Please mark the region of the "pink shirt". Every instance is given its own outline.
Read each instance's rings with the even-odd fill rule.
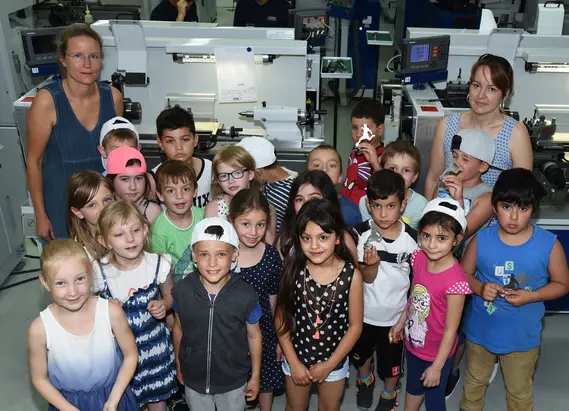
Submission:
[[[445,326],[447,309],[447,295],[466,295],[472,293],[467,282],[465,274],[458,262],[448,269],[438,274],[428,272],[428,259],[423,250],[416,250],[411,257],[411,264],[413,271],[412,293],[407,306],[406,337],[405,341],[407,350],[420,359],[431,362],[435,360],[443,334]],[[458,338],[457,336],[449,356],[453,355],[456,349]]]

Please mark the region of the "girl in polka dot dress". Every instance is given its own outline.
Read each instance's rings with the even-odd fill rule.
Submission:
[[[260,184],[256,177],[255,171],[256,167],[255,161],[248,151],[242,147],[233,145],[231,146],[226,146],[219,150],[213,159],[212,168],[214,176],[211,188],[211,192],[213,200],[209,202],[205,208],[204,213],[205,218],[218,216],[224,218],[228,217],[229,211],[229,205],[236,194],[246,188],[260,188]],[[276,213],[271,207],[270,224],[264,240],[269,244],[273,244],[276,236]]]
[[[279,341],[285,356],[282,367],[286,377],[287,411],[303,411],[307,409],[311,384],[318,384],[318,410],[339,410],[341,398],[344,392],[345,379],[349,376],[348,354],[361,334],[363,323],[363,281],[360,271],[354,267],[354,259],[345,242],[346,227],[339,207],[324,199],[312,199],[302,206],[295,221],[292,234],[292,252],[286,255],[276,307],[275,324]]]
[[[453,251],[461,244],[466,228],[466,220],[464,211],[456,200],[447,198],[438,198],[429,202],[425,208],[419,224],[419,249],[412,254],[411,261],[414,276],[407,310],[403,312],[397,324],[393,326],[390,332],[390,340],[396,342],[404,339],[407,350],[407,379],[405,405],[405,411],[418,411],[424,399],[427,411],[446,411],[445,400],[445,390],[453,357],[458,342],[457,331],[460,322],[466,295],[471,293],[465,274],[457,260],[453,256]]]
[[[262,315],[259,322],[263,339],[263,344],[261,370],[261,392],[259,396],[259,404],[261,411],[271,411],[274,391],[284,389],[284,376],[280,362],[282,358],[282,352],[278,344],[274,325],[273,316],[277,292],[282,272],[282,263],[278,253],[275,248],[263,242],[263,238],[269,226],[269,203],[258,188],[240,190],[231,201],[228,218],[234,226],[239,238],[239,252],[238,265],[242,279],[253,286],[257,293],[262,310]]]

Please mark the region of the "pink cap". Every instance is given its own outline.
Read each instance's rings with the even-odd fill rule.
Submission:
[[[127,146],[123,146],[111,151],[108,156],[107,167],[107,173],[112,175],[121,174],[133,174],[146,173],[146,162],[141,152],[134,148]],[[141,166],[135,166],[135,165],[127,167],[127,162],[130,160],[136,160],[140,161]]]

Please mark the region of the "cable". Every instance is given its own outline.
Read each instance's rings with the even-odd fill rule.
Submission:
[[[3,287],[0,287],[0,292],[8,289],[14,287],[39,279],[39,276],[35,277],[33,277],[25,280],[14,283]]]
[[[24,270],[19,271],[15,271],[11,272],[11,275],[20,275],[34,272],[38,272],[41,270],[38,268],[34,269]]]
[[[401,53],[393,57],[387,62],[386,67],[387,70],[392,73],[396,73],[394,71],[390,69],[390,63],[396,59],[402,57]]]
[[[26,254],[24,257],[26,258],[39,259],[41,258],[38,256]]]

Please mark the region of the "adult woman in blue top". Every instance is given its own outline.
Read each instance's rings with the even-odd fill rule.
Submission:
[[[503,112],[501,108],[505,100],[509,97],[513,90],[514,81],[512,68],[509,62],[502,57],[489,54],[485,54],[472,66],[470,81],[469,97],[470,111],[445,118],[439,123],[432,146],[429,169],[425,184],[424,196],[430,200],[434,195],[444,169],[453,163],[451,144],[452,138],[459,130],[468,129],[474,129],[483,130],[495,139],[495,154],[493,164],[503,170],[514,168],[522,168],[533,170],[533,154],[529,137],[526,127]],[[482,180],[492,188],[500,173],[498,169],[492,168],[482,175]]]
[[[85,24],[74,24],[64,31],[59,47],[60,61],[65,73],[64,79],[54,81],[38,92],[32,104],[27,121],[28,132],[27,139],[27,176],[36,218],[36,230],[39,237],[47,241],[68,236],[66,216],[66,188],[69,177],[77,171],[86,170],[103,171],[97,147],[101,128],[104,123],[115,116],[123,114],[122,94],[113,87],[97,81],[101,70],[102,50],[102,40],[95,31]]]

